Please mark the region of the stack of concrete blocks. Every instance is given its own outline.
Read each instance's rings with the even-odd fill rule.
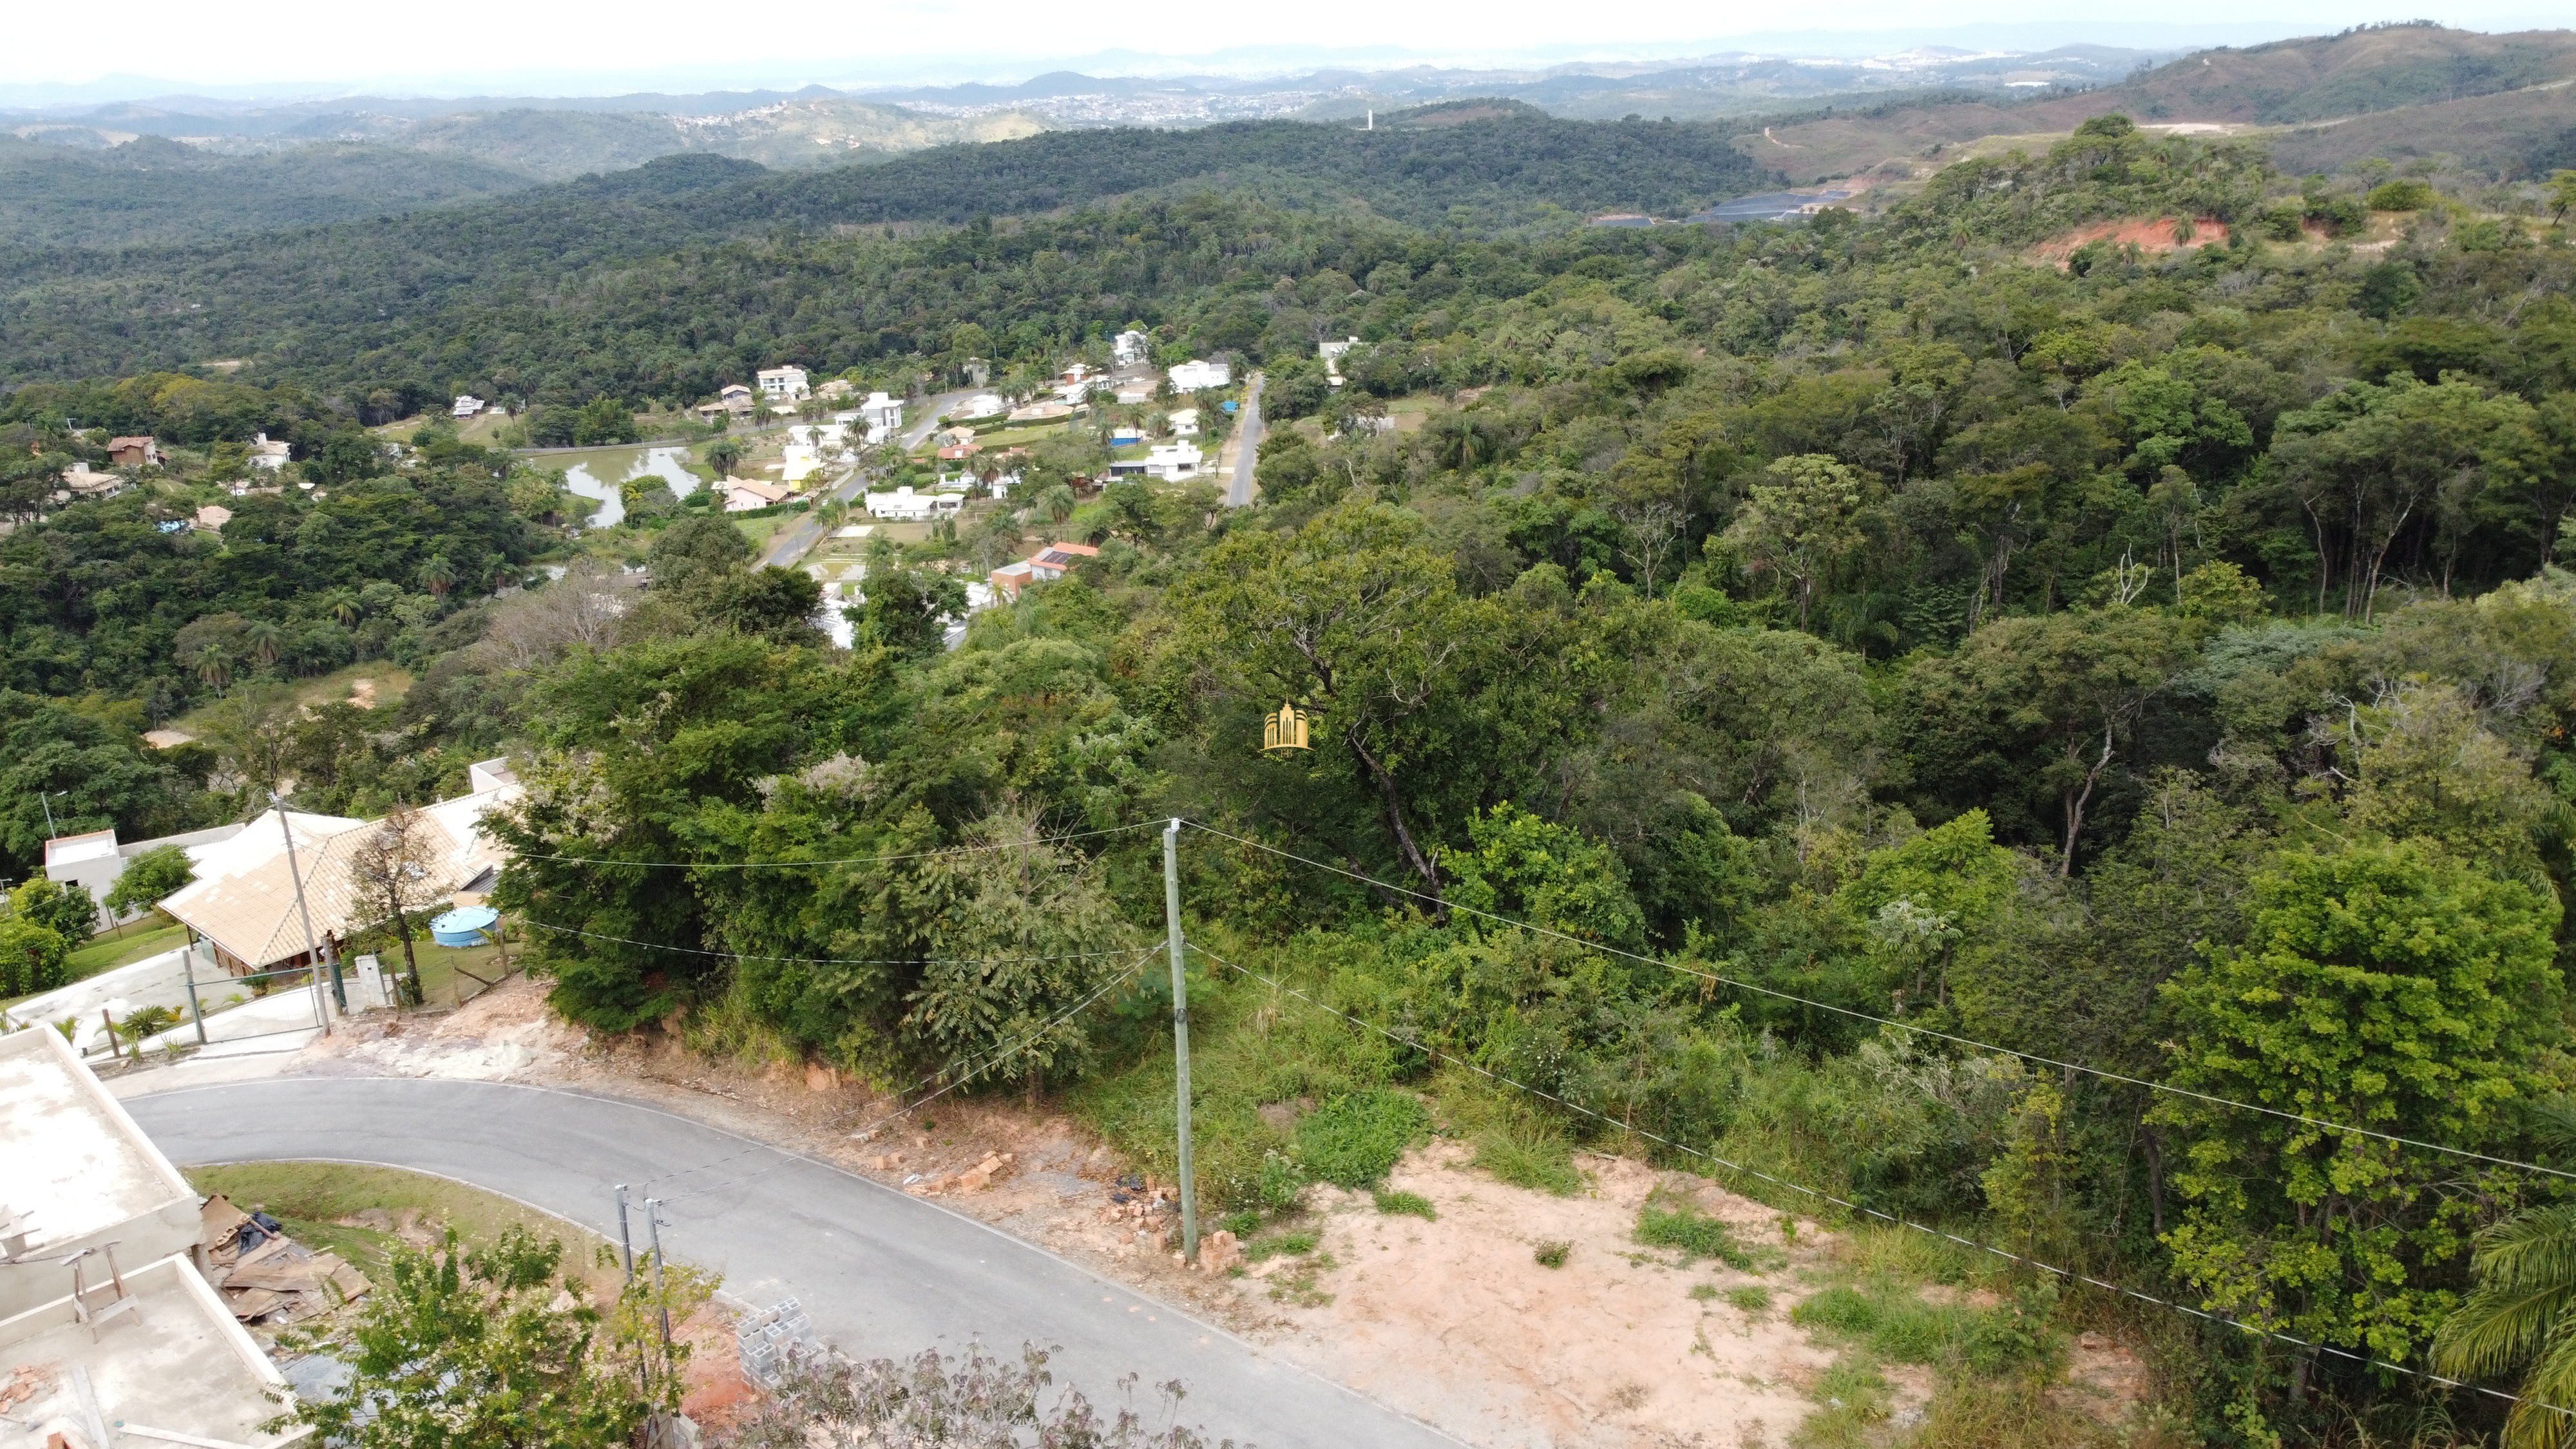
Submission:
[[[790,1297],[769,1308],[747,1312],[737,1323],[738,1358],[747,1379],[765,1389],[775,1389],[789,1368],[819,1360],[822,1350],[809,1320],[797,1299]]]

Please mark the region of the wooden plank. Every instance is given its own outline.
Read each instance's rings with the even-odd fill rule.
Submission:
[[[248,1289],[235,1296],[227,1290],[228,1306],[238,1321],[251,1321],[273,1310],[285,1301],[283,1295],[264,1289]]]
[[[278,1292],[304,1292],[317,1290],[320,1277],[307,1265],[299,1263],[261,1265],[247,1270],[237,1269],[226,1278],[224,1287],[235,1290],[270,1290]]]

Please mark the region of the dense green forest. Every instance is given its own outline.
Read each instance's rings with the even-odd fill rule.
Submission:
[[[938,347],[921,335],[970,318],[997,330],[1026,324],[1079,338],[1089,325],[1122,326],[1169,292],[1204,286],[1265,249],[1265,237],[1196,227],[1165,231],[1120,274],[1038,281],[1052,304],[1033,316],[1026,273],[1101,254],[1106,212],[1019,227],[998,257],[949,245],[892,253],[858,245],[847,230],[1039,213],[1136,193],[1230,196],[1480,233],[1611,209],[1681,213],[1771,182],[1709,125],[1568,123],[1519,107],[1443,125],[1437,112],[1370,132],[1289,122],[1245,122],[1192,131],[1079,132],[920,152],[881,164],[779,174],[716,156],[684,156],[495,201],[230,243],[120,250],[0,249],[0,381],[97,377],[220,359],[251,359],[259,379],[329,386],[483,387],[484,394],[700,396],[779,352],[834,370],[872,356]],[[934,273],[917,283],[885,270],[909,265]],[[975,310],[985,291],[1008,312]]]
[[[261,155],[221,156],[163,137],[143,136],[116,147],[82,148],[33,142],[0,133],[0,246],[44,248],[169,244],[402,213],[433,204],[515,191],[533,183],[525,174],[471,158],[380,146],[323,143]]]
[[[2565,1178],[2576,1116],[2562,902],[2576,858],[2576,577],[2552,564],[2576,489],[2576,251],[2545,210],[2482,216],[2421,196],[2384,246],[2334,238],[2375,178],[2284,179],[2248,146],[2146,136],[2112,117],[2042,154],[1965,162],[1872,221],[1832,210],[1797,228],[1540,229],[1510,237],[1201,195],[909,236],[795,233],[701,242],[611,268],[587,252],[543,307],[465,288],[380,324],[264,321],[311,383],[43,382],[11,393],[0,434],[11,477],[40,479],[73,444],[61,422],[301,427],[297,468],[324,481],[243,507],[219,537],[161,532],[166,491],[65,507],[0,539],[9,864],[28,859],[27,793],[87,789],[78,823],[140,825],[226,807],[226,779],[293,777],[311,807],[362,810],[438,792],[465,760],[509,750],[529,786],[498,897],[531,922],[558,1009],[601,1031],[672,1026],[701,1049],[814,1055],[890,1083],[958,1062],[1063,1102],[1167,1174],[1172,1111],[1153,972],[1122,989],[1117,955],[1160,930],[1160,819],[1178,813],[1227,833],[1186,832],[1202,1191],[1246,1225],[1293,1211],[1304,1182],[1357,1178],[1269,1107],[1302,1100],[1457,1133],[1515,1182],[1579,1185],[1578,1144],[1708,1168],[1699,1151],[2018,1255],[1955,1273],[1995,1292],[1915,1443],[2468,1444],[2500,1428],[2500,1404],[2398,1369],[2576,1398],[2523,1370],[2564,1336],[2565,1254]],[[653,588],[603,609],[606,573],[513,588],[563,541],[550,483],[430,428],[400,459],[351,443],[358,403],[398,378],[677,395],[750,361],[939,371],[965,352],[1025,361],[1078,354],[1130,319],[1168,346],[1263,360],[1274,417],[1257,505],[1228,513],[1205,484],[1032,491],[874,561],[853,650],[827,644],[804,576],[762,570],[720,517],[624,531]],[[2014,1441],[1959,1431],[1961,1401],[2048,1382],[2071,1332],[2104,1328],[2143,1346],[2157,1414],[2119,1437],[2046,1397],[2014,1399]],[[1101,544],[1097,562],[976,617],[954,651],[936,627],[995,548],[1073,534]],[[419,675],[392,721],[256,704],[297,673],[392,654]],[[2032,246],[2097,217],[2222,221],[2225,239],[2160,255],[2098,241],[2051,265]],[[238,723],[180,759],[139,749],[135,730],[222,693]],[[1310,712],[1311,755],[1263,757],[1259,716],[1290,700]],[[2017,1260],[2067,1267],[2217,1315],[2204,1322],[2053,1279]],[[1363,336],[1329,390],[1312,340]],[[1233,966],[1272,976],[1393,1039],[1273,992]],[[1748,1174],[1724,1182],[1799,1213],[1816,1205]]]

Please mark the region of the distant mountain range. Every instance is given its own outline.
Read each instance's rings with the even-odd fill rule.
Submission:
[[[883,161],[928,148],[1110,127],[1173,129],[1279,118],[1354,125],[1404,109],[1484,98],[1514,102],[1566,119],[1665,118],[1708,127],[1758,167],[1800,185],[1867,174],[1882,182],[1918,178],[1975,146],[1997,149],[2068,129],[2088,115],[2119,109],[2144,123],[2259,133],[2291,171],[2328,170],[2366,156],[2432,160],[2510,179],[2576,164],[2576,31],[2490,35],[2416,24],[2187,54],[2085,44],[2027,53],[1925,45],[1883,55],[1717,55],[1684,62],[1584,63],[1532,70],[1318,69],[1283,78],[1098,76],[1062,70],[1010,85],[633,94],[579,98],[339,98],[262,102],[187,96],[0,112],[0,244],[77,247],[170,241],[387,215],[696,152],[791,170]],[[949,169],[966,177],[979,165],[961,156]]]

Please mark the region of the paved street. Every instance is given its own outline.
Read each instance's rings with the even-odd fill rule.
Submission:
[[[821,539],[825,530],[819,514],[820,501],[856,501],[865,490],[866,481],[860,469],[852,466],[822,490],[815,508],[775,533],[756,561],[758,566],[794,567]],[[937,419],[947,410],[973,395],[973,389],[948,392],[923,399],[906,401],[906,413],[909,420],[901,436],[901,446],[908,450],[919,445],[929,435]]]
[[[502,1193],[615,1238],[613,1186],[621,1182],[669,1199],[664,1241],[671,1255],[723,1273],[730,1294],[758,1306],[794,1294],[829,1341],[854,1356],[905,1355],[933,1346],[952,1351],[975,1339],[1009,1358],[1023,1341],[1058,1346],[1059,1382],[1081,1387],[1096,1404],[1115,1403],[1115,1379],[1136,1372],[1146,1387],[1178,1377],[1190,1391],[1181,1417],[1219,1436],[1264,1446],[1436,1446],[1457,1442],[1214,1327],[968,1218],[854,1175],[643,1105],[532,1087],[438,1079],[276,1078],[142,1095],[125,1103],[145,1131],[180,1165],[302,1158],[374,1163],[433,1173]],[[683,1170],[730,1156],[712,1171]]]
[[[1256,452],[1263,436],[1263,423],[1260,407],[1265,378],[1256,373],[1250,379],[1241,416],[1238,421],[1238,456],[1226,497],[1227,506],[1238,507],[1249,505],[1254,498]]]

